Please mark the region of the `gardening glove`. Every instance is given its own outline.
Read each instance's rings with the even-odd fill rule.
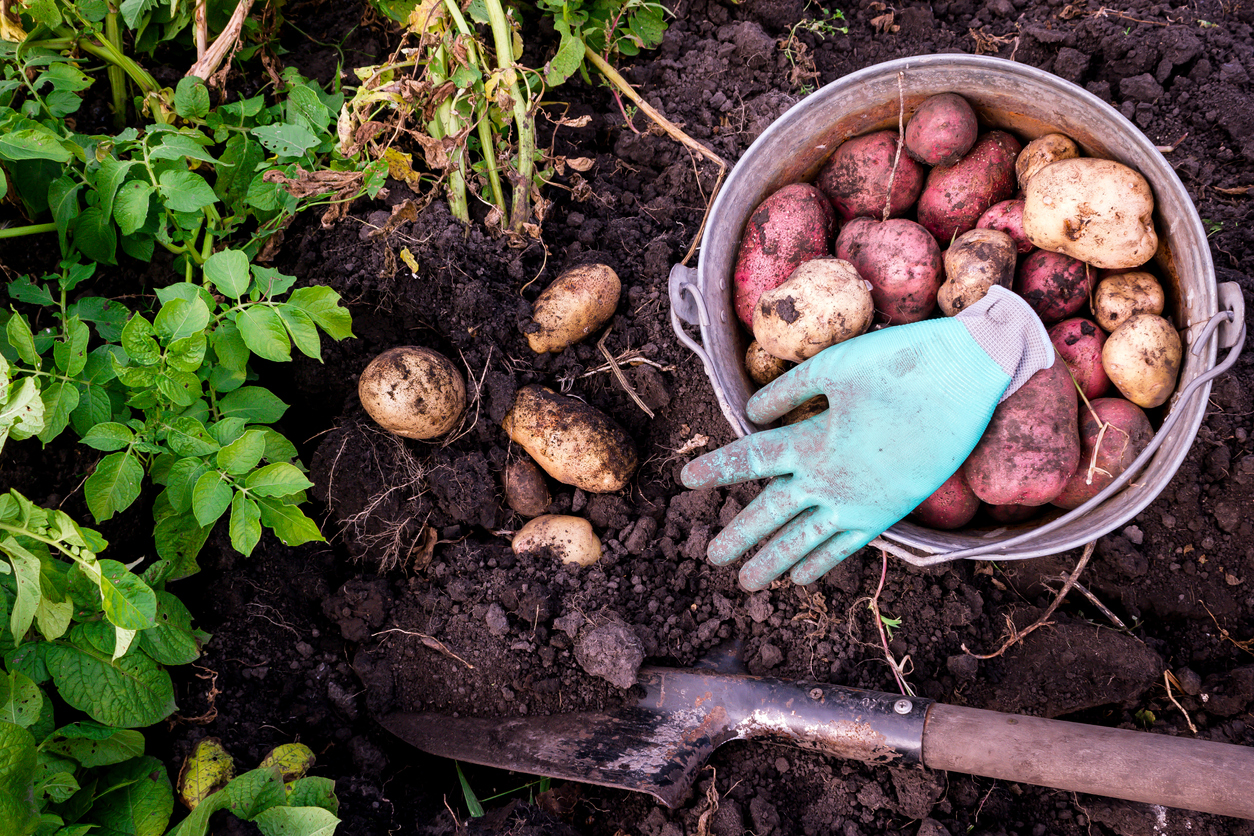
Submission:
[[[764,477],[774,480],[709,543],[708,557],[717,566],[735,561],[768,536],[771,540],[740,570],[740,584],[749,591],[761,589],[788,570],[796,584],[812,583],[910,512],[954,474],[979,441],[998,403],[1054,360],[1054,350],[1042,322],[1021,297],[995,285],[984,298],[952,318],[928,320],[875,331],[825,349],[757,392],[746,404],[747,416],[756,423],[769,423],[817,395],[826,395],[830,408],[802,423],[752,434],[688,463],[680,478],[691,489],[721,486]]]

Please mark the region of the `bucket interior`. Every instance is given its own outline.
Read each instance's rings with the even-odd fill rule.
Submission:
[[[1203,228],[1186,190],[1156,147],[1116,110],[1084,90],[1038,69],[997,58],[963,55],[936,55],[890,61],[836,80],[792,107],[755,141],[730,174],[711,211],[698,268],[698,288],[709,314],[709,324],[702,326],[702,341],[712,361],[711,381],[726,394],[729,423],[749,425],[743,407],[755,388],[742,366],[748,338],[733,311],[731,281],[738,244],[750,214],[764,198],[787,184],[812,180],[833,150],[848,138],[883,129],[897,129],[901,113],[906,121],[927,97],[942,92],[960,93],[974,106],[983,130],[1006,129],[1024,142],[1055,131],[1075,139],[1085,155],[1118,160],[1143,174],[1155,194],[1155,221],[1160,241],[1155,270],[1164,284],[1168,315],[1179,331],[1186,350],[1176,391],[1214,365],[1216,350],[1213,343],[1197,357],[1189,353],[1195,336],[1217,310],[1214,270]],[[1067,512],[1056,528],[1038,537],[1017,537],[1065,514],[1061,510],[1020,526],[952,532],[932,530],[904,520],[885,533],[887,538],[925,553],[948,553],[975,549],[1004,558],[1051,554],[1081,545],[1127,522],[1165,488],[1187,453],[1203,416],[1209,385],[1205,385],[1184,405],[1173,400],[1150,415],[1156,426],[1167,410],[1186,410],[1144,472],[1126,488],[1087,513]]]

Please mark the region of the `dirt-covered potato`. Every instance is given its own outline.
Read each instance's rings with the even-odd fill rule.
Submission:
[[[836,215],[830,202],[818,188],[808,184],[791,184],[771,194],[755,210],[748,222],[739,247],[733,277],[735,310],[739,319],[751,328],[754,308],[761,293],[781,285],[805,261],[830,255],[829,248],[836,225]]]
[[[1081,459],[1076,472],[1052,504],[1065,509],[1072,509],[1080,506],[1109,485],[1128,468],[1148,445],[1154,434],[1152,426],[1143,411],[1131,402],[1118,398],[1104,398],[1091,401],[1089,407],[1080,406]]]
[[[542,471],[532,460],[520,457],[508,463],[502,474],[502,482],[507,505],[518,514],[525,517],[535,517],[545,513],[552,501],[551,496]]]
[[[814,183],[831,201],[843,223],[857,217],[882,218],[888,195],[890,178],[892,182],[892,194],[889,215],[894,218],[905,214],[918,198],[926,175],[926,169],[906,154],[900,154],[895,175],[892,170],[897,154],[897,131],[885,130],[849,139],[840,145],[820,171]]]
[[[512,407],[501,424],[511,439],[518,444],[555,480],[594,493],[606,493],[620,490],[627,485],[638,464],[638,458],[634,442],[621,427],[602,412],[578,399],[567,397],[535,384],[519,388]]]
[[[1165,295],[1162,287],[1153,275],[1140,271],[1131,271],[1105,277],[1100,281],[1093,295],[1093,312],[1098,324],[1108,332],[1114,331],[1124,320],[1136,313],[1162,314],[1165,306]]]
[[[513,553],[520,555],[544,551],[559,559],[563,564],[573,564],[586,567],[595,563],[600,559],[602,552],[601,542],[588,521],[579,517],[563,515],[543,515],[531,520],[516,532],[511,542]]]
[[[975,494],[989,505],[1016,505],[1037,506],[1047,504],[1059,495],[1076,468],[1080,457],[1080,444],[1078,435],[1076,390],[1064,363],[1056,362],[1050,367],[1041,370],[998,406],[983,436],[961,468]]]
[[[1024,201],[1020,199],[1011,199],[996,204],[989,208],[977,221],[976,227],[1002,231],[1009,235],[1016,244],[1017,250],[1020,254],[1027,254],[1035,248],[1027,238],[1023,230],[1022,219]]]
[[[1141,313],[1132,315],[1111,333],[1103,348],[1102,355],[1103,366],[1112,383],[1127,399],[1144,408],[1156,407],[1164,403],[1174,390],[1182,356],[1182,346],[1180,338],[1174,327],[1161,316]]]
[[[828,399],[823,394],[809,399],[780,418],[780,426],[787,426],[805,421],[821,413],[829,408]]]
[[[928,165],[951,166],[964,156],[974,144],[978,135],[978,122],[973,109],[962,96],[952,93],[933,95],[923,102],[907,123],[904,134],[906,150],[915,159]]]
[[[532,321],[522,328],[532,350],[538,353],[557,353],[578,342],[605,324],[613,315],[618,303],[621,290],[621,282],[613,269],[603,264],[584,264],[567,270],[561,274],[539,295],[533,306]]]
[[[940,250],[932,236],[919,224],[905,219],[891,219],[885,222],[871,219],[855,219],[842,230],[836,241],[836,257],[850,262],[861,277],[871,283],[871,293],[876,312],[891,325],[925,320],[935,310],[937,293],[943,280],[943,274]]]
[[[1002,525],[1012,525],[1030,520],[1041,512],[1041,507],[1013,504],[1003,505],[986,505],[985,510],[990,519]]]
[[[1100,268],[1134,267],[1146,263],[1156,252],[1158,241],[1152,217],[1154,200],[1149,184],[1141,174],[1118,162],[1093,158],[1075,158],[1053,162],[1039,170],[1027,184],[1023,222],[1027,237],[1039,248],[1066,254]]]
[[[1084,396],[1090,400],[1102,396],[1109,388],[1110,382],[1102,366],[1102,349],[1107,338],[1107,334],[1089,320],[1077,317],[1064,320],[1052,326],[1048,333],[1055,350],[1066,364]]]
[[[1084,263],[1067,255],[1038,249],[1026,257],[1019,266],[1016,275],[1014,290],[1025,299],[1046,325],[1057,322],[1082,310],[1088,302],[1095,272]]]
[[[920,525],[939,530],[951,530],[963,527],[973,519],[980,506],[980,501],[971,489],[961,469],[959,469],[930,496],[921,503],[911,514]]]
[[[1051,163],[1059,160],[1076,158],[1080,156],[1079,148],[1073,140],[1062,134],[1055,133],[1045,135],[1028,143],[1020,153],[1016,161],[1015,168],[1019,188],[1026,189],[1028,182],[1039,170]]]
[[[788,362],[775,357],[768,352],[755,340],[751,342],[746,352],[745,366],[751,380],[760,387],[769,383],[787,371],[790,366]]]
[[[954,165],[932,168],[917,204],[917,220],[944,246],[956,236],[976,227],[979,218],[994,204],[1011,198],[1015,191],[1014,163],[1021,146],[1014,137],[1004,131],[991,131],[981,136],[969,152]]]
[[[358,387],[359,398],[370,417],[384,429],[404,437],[422,440],[434,439],[456,427],[466,407],[466,391],[464,379],[455,365],[442,354],[426,347],[403,346],[390,349],[376,357],[360,375]]]
[[[943,255],[945,281],[938,293],[938,303],[945,316],[953,316],[984,297],[994,284],[1009,288],[1013,281],[1016,262],[1016,247],[1010,236],[997,230],[976,228],[960,235]]]
[[[849,262],[832,258],[810,260],[799,267],[784,284],[761,295],[753,314],[753,334],[758,343],[770,354],[784,360],[799,363],[830,346],[859,335],[868,329],[874,316],[874,306],[869,285]]]

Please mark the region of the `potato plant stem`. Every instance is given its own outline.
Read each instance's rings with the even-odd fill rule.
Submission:
[[[0,239],[14,238],[23,236],[57,231],[57,225],[53,222],[48,222],[39,224],[27,225],[9,228],[4,228],[0,229]]]
[[[513,183],[512,206],[509,222],[509,230],[520,234],[524,223],[528,222],[530,214],[529,201],[536,149],[535,128],[528,105],[529,99],[524,99],[518,80],[518,74],[514,67],[512,39],[512,33],[500,0],[485,0],[493,34],[498,68],[508,84],[518,136],[517,167],[517,182]]]
[[[108,63],[107,76],[110,84],[114,113],[113,119],[115,127],[119,129],[125,127],[127,114],[127,79],[125,71],[118,64]],[[105,19],[105,37],[118,53],[122,53],[122,44],[120,28],[118,20],[119,14],[111,5]]]

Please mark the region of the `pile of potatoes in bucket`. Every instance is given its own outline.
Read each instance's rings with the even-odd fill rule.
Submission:
[[[552,500],[544,475],[592,493],[611,493],[626,487],[639,462],[633,441],[622,427],[593,406],[538,385],[520,387],[501,427],[527,455],[510,461],[501,477],[508,507],[529,520],[512,538],[515,553],[546,552],[565,563],[587,566],[601,558],[601,544],[588,521],[576,516],[546,514]],[[451,360],[428,347],[404,346],[391,349],[372,360],[359,379],[358,394],[365,410],[382,428],[407,438],[430,441],[444,437],[460,425],[467,408],[465,379]],[[535,301],[531,322],[522,329],[535,353],[560,352],[601,328],[614,315],[622,288],[615,270],[603,264],[587,264],[563,272]]]
[[[1158,249],[1151,188],[1141,174],[1115,161],[1082,157],[1075,142],[1060,134],[1045,135],[1026,144],[1001,129],[982,133],[972,106],[958,94],[946,93],[924,100],[900,134],[889,129],[845,140],[810,183],[791,184],[768,196],[751,215],[739,247],[734,275],[734,311],[754,337],[744,360],[749,377],[760,387],[817,352],[870,330],[960,313],[996,284],[1018,292],[1041,318],[1062,361],[1036,375],[998,407],[982,440],[957,473],[912,514],[920,524],[945,530],[965,527],[984,509],[989,521],[999,524],[1029,520],[1045,506],[1076,508],[1116,479],[1148,444],[1154,432],[1145,411],[1163,405],[1175,389],[1183,349],[1176,328],[1164,316],[1165,292],[1148,264]],[[784,420],[803,420],[828,406],[820,397]]]

